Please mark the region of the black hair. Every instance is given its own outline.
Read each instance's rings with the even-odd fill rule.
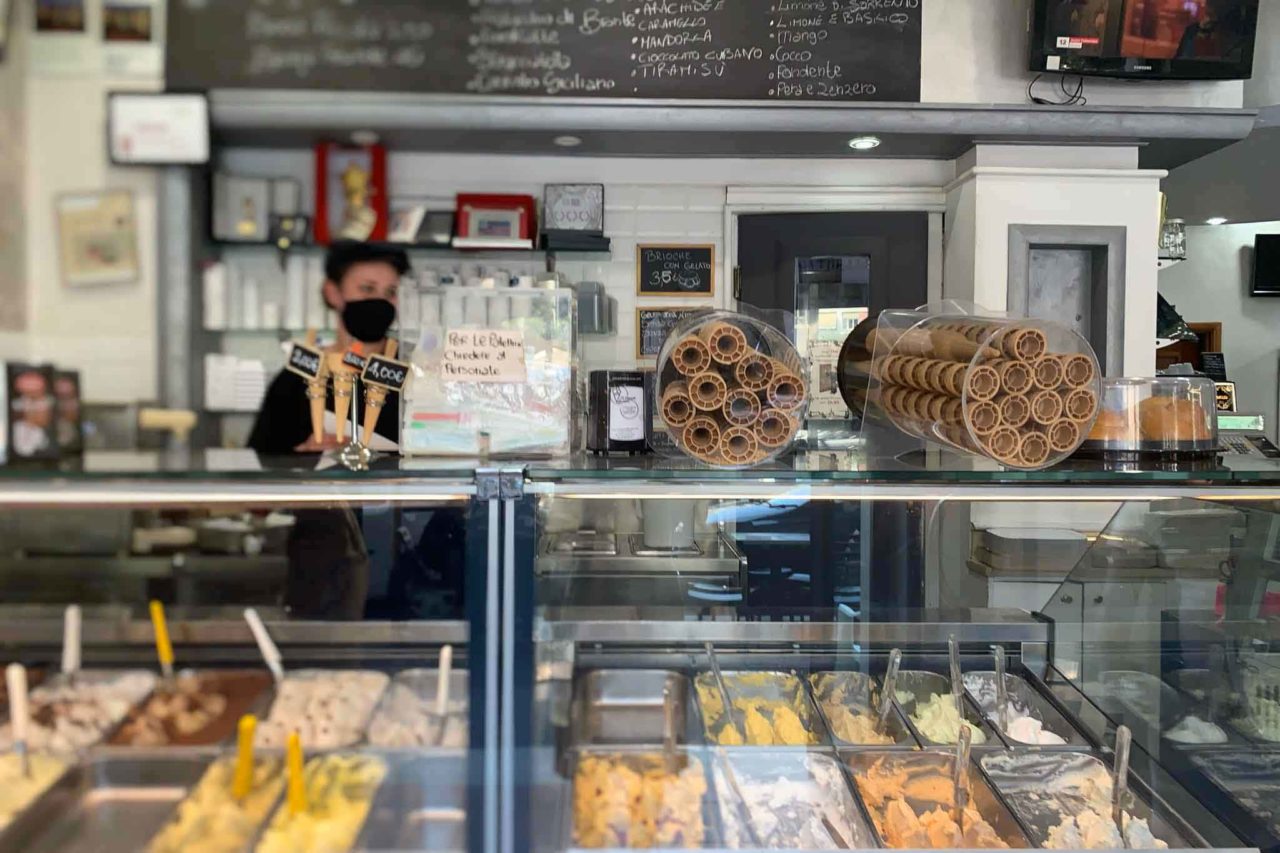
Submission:
[[[384,263],[390,266],[402,277],[411,270],[411,264],[405,251],[388,245],[350,240],[342,240],[332,243],[326,255],[324,267],[326,278],[339,286],[347,273],[354,265],[362,263]]]

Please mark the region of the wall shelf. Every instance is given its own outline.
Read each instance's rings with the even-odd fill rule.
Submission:
[[[215,90],[210,93],[212,122],[217,145],[303,149],[325,139],[348,138],[355,131],[374,131],[392,151],[430,151],[519,155],[671,157],[847,157],[850,129],[882,137],[882,146],[864,157],[954,159],[977,143],[1137,145],[1143,168],[1173,168],[1246,138],[1254,128],[1257,111],[1179,107],[1057,107],[1028,104],[806,103],[485,97],[396,93],[349,93],[339,111],[334,109],[332,93],[288,90]],[[552,138],[565,134],[579,136],[583,143],[572,151],[554,146]]]

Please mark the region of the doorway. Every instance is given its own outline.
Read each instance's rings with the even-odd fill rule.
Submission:
[[[815,421],[848,421],[851,417],[836,384],[836,363],[842,343],[857,323],[888,308],[916,308],[928,301],[929,255],[929,212],[835,212],[813,213],[741,214],[737,219],[737,263],[738,283],[735,295],[741,306],[783,314],[786,332],[810,367],[811,400],[808,419],[811,427]]]

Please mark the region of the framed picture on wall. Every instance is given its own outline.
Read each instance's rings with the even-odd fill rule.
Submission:
[[[135,282],[140,276],[137,226],[133,193],[125,190],[112,190],[59,195],[55,202],[56,229],[59,261],[64,284],[73,287]]]
[[[316,149],[316,214],[313,229],[316,242],[326,245],[336,240],[383,240],[387,237],[389,222],[389,202],[387,190],[386,150],[382,145],[346,146],[323,142]]]

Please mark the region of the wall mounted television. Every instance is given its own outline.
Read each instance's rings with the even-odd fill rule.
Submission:
[[[1183,80],[1226,80],[1251,78],[1260,0],[1033,0],[1031,71],[1142,79]]]
[[[1280,297],[1280,234],[1260,234],[1256,236],[1254,252],[1254,269],[1251,290],[1251,296],[1263,296]]]

